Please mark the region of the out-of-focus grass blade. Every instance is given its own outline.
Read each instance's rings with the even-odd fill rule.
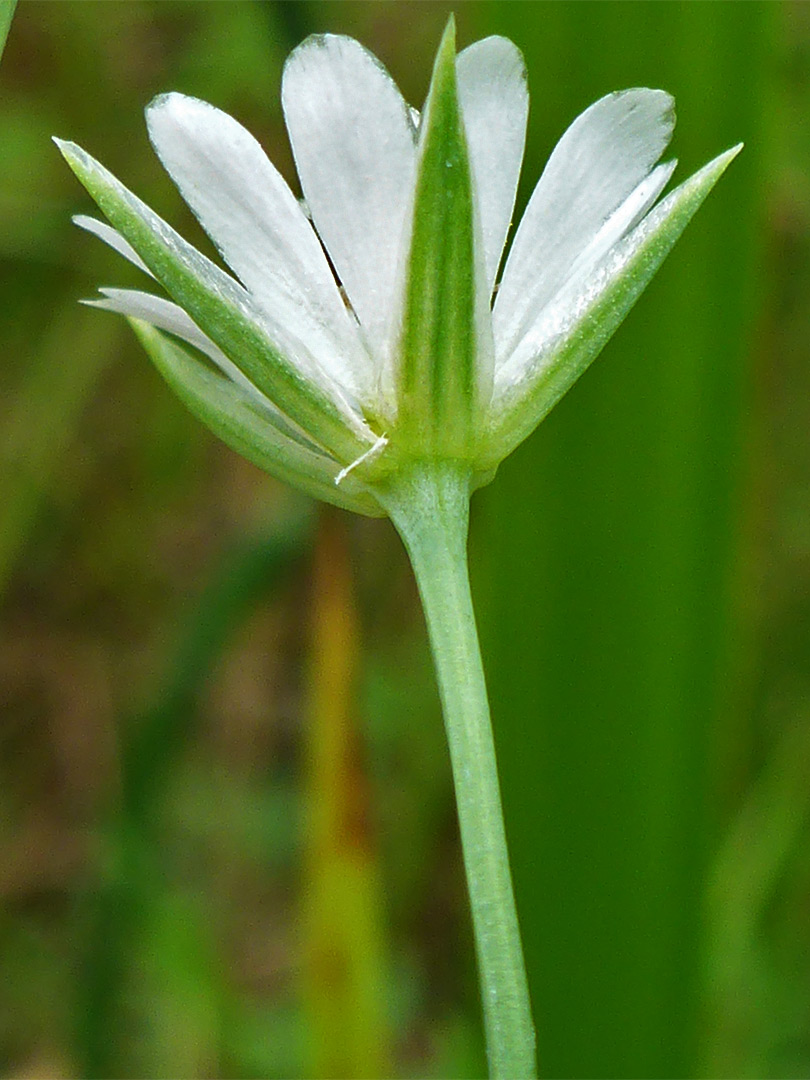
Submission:
[[[767,999],[773,990],[758,948],[758,937],[791,857],[802,858],[810,816],[810,727],[804,718],[786,730],[761,775],[748,794],[719,851],[711,873],[708,910],[710,948],[707,957],[707,980],[710,992],[710,1023],[707,1027],[707,1056],[705,1076],[751,1076],[751,1063],[757,1059],[752,1050],[750,1033],[757,1028],[757,1014],[767,1012]]]
[[[0,599],[43,499],[46,495],[62,457],[69,445],[79,417],[101,374],[116,354],[123,328],[108,319],[88,320],[76,307],[72,296],[55,314],[51,327],[24,377],[0,433]]]
[[[709,762],[720,713],[730,641],[728,585],[736,557],[741,425],[746,377],[746,331],[757,308],[751,269],[757,253],[754,203],[762,148],[758,130],[768,6],[498,3],[475,30],[506,33],[525,51],[534,102],[523,190],[524,200],[555,140],[578,112],[607,91],[633,86],[662,86],[676,97],[679,117],[673,147],[685,176],[731,142],[745,140],[746,149],[684,235],[649,290],[597,363],[477,499],[478,541],[486,545],[485,573],[476,575],[481,611],[508,831],[544,1075],[572,1077],[687,1076],[696,1073],[701,1000],[702,901],[715,824],[709,811]]]
[[[245,541],[225,553],[204,590],[179,625],[176,649],[167,662],[165,682],[153,693],[152,704],[130,720],[124,731],[134,733],[123,745],[121,765],[123,796],[121,807],[111,815],[106,834],[106,860],[102,862],[101,880],[83,900],[84,960],[78,984],[75,1055],[80,1074],[89,1078],[116,1075],[122,1046],[119,1027],[128,980],[137,954],[159,947],[149,930],[164,903],[172,904],[168,885],[155,860],[159,847],[154,836],[154,814],[163,804],[162,796],[174,766],[196,720],[198,696],[204,691],[208,675],[237,625],[271,594],[306,548],[309,514],[299,513],[282,520],[266,535]],[[175,959],[179,963],[184,955],[195,964],[201,959],[187,939]],[[180,983],[189,976],[178,970],[173,977]],[[197,1001],[200,1010],[209,1008],[203,1000]]]
[[[171,770],[176,752],[181,748],[193,725],[196,704],[205,687],[208,675],[234,629],[256,605],[265,600],[306,549],[309,529],[309,504],[302,503],[301,513],[279,520],[266,536],[248,538],[227,552],[178,630],[176,652],[166,667],[166,680],[153,697],[153,701],[128,727],[134,734],[123,754],[124,802],[129,812],[138,817],[147,814],[158,790]]]
[[[338,1078],[384,1077],[392,1074],[387,1043],[385,957],[382,921],[382,890],[370,823],[370,785],[365,772],[357,716],[358,628],[344,519],[324,507],[316,546],[312,596],[312,625],[307,742],[307,828],[303,907],[304,995],[310,1030],[308,1075]]]
[[[143,1021],[140,1045],[149,1047],[150,1053],[139,1061],[145,1075],[186,1077],[214,1075],[220,1057],[222,1017],[222,977],[216,957],[215,936],[199,900],[157,891],[146,908],[140,941],[134,959],[148,996],[149,1010]]]
[[[0,57],[2,57],[11,23],[16,5],[17,0],[0,0]]]

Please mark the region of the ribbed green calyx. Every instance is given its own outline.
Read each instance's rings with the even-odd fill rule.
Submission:
[[[439,48],[421,124],[413,216],[404,288],[402,330],[399,346],[397,381],[397,438],[423,456],[469,458],[480,408],[477,374],[476,276],[474,238],[474,207],[470,165],[457,92],[455,57],[455,24],[451,17]]]

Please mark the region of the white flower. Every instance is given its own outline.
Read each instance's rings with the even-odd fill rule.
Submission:
[[[174,300],[135,290],[105,289],[94,305],[127,315],[159,369],[188,405],[226,441],[269,471],[322,498],[371,515],[383,513],[377,497],[390,478],[416,460],[443,459],[469,469],[472,487],[489,479],[498,463],[534,428],[605,344],[739,147],[719,156],[654,207],[675,165],[657,164],[673,133],[673,100],[661,90],[633,89],[605,96],[575,120],[556,147],[523,215],[496,288],[523,156],[528,100],[524,65],[517,47],[500,36],[479,41],[456,56],[452,21],[440,46],[423,117],[408,106],[382,65],[354,39],[329,35],[309,38],[291,54],[283,71],[282,104],[305,202],[299,202],[252,136],[228,115],[201,101],[175,93],[158,97],[146,110],[150,138],[162,162],[235,277],[198,252],[77,145],[57,144],[112,225],[81,216],[75,219],[157,280]]]

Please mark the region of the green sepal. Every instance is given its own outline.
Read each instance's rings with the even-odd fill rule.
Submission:
[[[421,121],[411,230],[403,284],[401,336],[397,355],[396,386],[397,414],[395,441],[420,456],[465,459],[472,453],[482,414],[482,388],[487,382],[486,329],[488,318],[481,319],[482,280],[476,241],[476,214],[472,176],[457,90],[455,56],[455,25],[451,16],[436,57],[429,93]]]
[[[620,246],[613,256],[621,260],[623,244],[629,254],[612,270],[609,264],[605,269],[607,285],[594,288],[592,297],[579,306],[576,321],[566,327],[558,344],[539,357],[534,367],[524,377],[502,390],[496,389],[488,432],[482,441],[487,448],[476,463],[480,469],[493,468],[506,457],[531,433],[599,354],[654,275],[714,185],[742,148],[740,144],[715,158],[676,189],[656,207]]]
[[[17,0],[0,0],[0,57],[2,56],[16,5]]]
[[[254,309],[251,297],[236,281],[204,257],[94,159],[76,144],[54,140],[71,168],[114,227],[125,237],[165,289],[196,323],[266,396],[340,460],[352,461],[369,449],[375,438],[360,420],[353,420],[351,407],[340,408],[338,388],[330,387],[328,392],[312,378],[308,378],[293,356],[288,359],[263,329],[261,313]]]
[[[385,516],[385,512],[373,497],[349,475],[337,486],[334,481],[340,467],[336,462],[282,431],[274,424],[273,417],[234,383],[209,367],[188,350],[148,323],[132,318],[127,319],[161,375],[193,414],[230,447],[268,473],[314,497],[355,512],[374,517]]]

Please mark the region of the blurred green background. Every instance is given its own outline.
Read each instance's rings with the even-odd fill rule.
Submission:
[[[13,1077],[483,1076],[485,1071],[472,946],[443,732],[421,615],[404,555],[390,525],[316,508],[217,444],[171,397],[119,319],[78,306],[100,284],[139,284],[137,273],[68,221],[93,208],[49,141],[52,134],[78,141],[197,243],[207,243],[149,149],[141,109],[157,93],[173,89],[203,97],[239,117],[293,182],[278,93],[285,54],[311,31],[350,32],[380,56],[412,103],[420,105],[449,3],[20,0],[0,70],[0,903],[0,1072]],[[810,1076],[810,4],[470,2],[456,4],[461,46],[490,32],[509,35],[526,54],[532,99],[521,206],[564,127],[598,95],[631,85],[661,86],[675,94],[680,118],[673,145],[681,178],[738,140],[747,146],[596,365],[473,502],[473,575],[491,691],[513,867],[538,1030],[541,1071],[545,1077]]]

